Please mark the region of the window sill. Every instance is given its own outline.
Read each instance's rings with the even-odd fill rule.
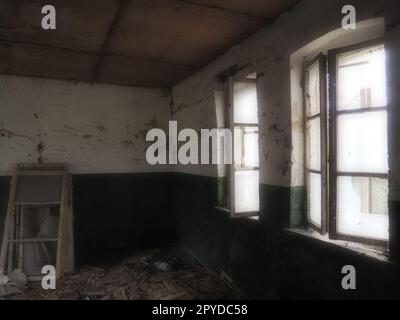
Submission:
[[[222,207],[217,206],[215,207],[214,207],[217,211],[227,214],[231,215],[231,213],[229,209]]]
[[[244,214],[233,214],[229,209],[221,207],[216,206],[215,208],[216,210],[221,212],[227,214],[233,219],[245,218],[257,221],[259,221],[260,217],[259,216],[259,211],[258,213]]]
[[[321,241],[325,243],[345,249],[358,254],[362,255],[387,263],[391,263],[388,256],[386,247],[380,247],[351,242],[340,240],[335,240],[329,239],[329,235],[322,235],[317,232],[313,230],[297,229],[285,229],[285,231],[288,235],[295,236],[299,236],[303,237],[317,241]]]

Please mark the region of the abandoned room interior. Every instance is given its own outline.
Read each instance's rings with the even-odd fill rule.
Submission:
[[[0,0],[0,300],[171,300],[400,299],[400,2],[396,0],[101,0]]]

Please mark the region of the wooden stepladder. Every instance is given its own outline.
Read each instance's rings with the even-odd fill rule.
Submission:
[[[27,275],[29,280],[33,281],[42,279],[41,269],[45,265],[55,266],[57,279],[61,277],[66,273],[74,270],[73,206],[72,199],[72,180],[66,165],[62,164],[18,164],[11,181],[8,206],[5,222],[2,245],[0,255],[0,274],[4,274],[18,268]]]

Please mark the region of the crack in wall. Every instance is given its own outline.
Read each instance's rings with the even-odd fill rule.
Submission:
[[[9,130],[4,129],[0,129],[0,137],[5,137],[10,138],[15,137],[24,138],[30,140],[32,142],[36,142],[36,138],[29,136],[25,135],[17,134]]]

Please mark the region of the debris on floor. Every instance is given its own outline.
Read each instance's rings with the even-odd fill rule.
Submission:
[[[221,299],[228,300],[244,299],[243,295],[235,287],[231,279],[224,272],[220,276],[206,269],[193,259],[178,249],[167,252],[150,251],[127,258],[118,263],[111,266],[85,266],[73,274],[66,276],[57,282],[57,289],[48,291],[36,288],[27,289],[24,293],[7,298],[11,299],[46,300],[168,300],[197,300],[202,299],[217,300]]]
[[[12,271],[7,275],[0,275],[0,298],[14,295],[19,294],[24,292],[26,288],[28,280],[27,281],[27,277],[20,269],[16,269]]]

